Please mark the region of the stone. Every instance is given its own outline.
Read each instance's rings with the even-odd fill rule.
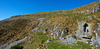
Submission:
[[[92,12],[93,14],[95,11],[93,7]]]
[[[95,29],[93,32],[96,33]]]
[[[15,41],[12,43],[11,43],[4,48],[5,49],[9,49],[13,46],[16,45],[21,42],[25,40],[27,37],[24,38],[16,41]],[[1,47],[0,46],[0,48],[1,48]]]
[[[92,46],[93,44],[97,47],[100,46],[100,37],[98,35],[100,31],[100,23],[96,23],[99,24],[95,27],[94,31],[95,31],[96,40],[94,37],[90,40],[92,41],[91,44]]]
[[[65,29],[64,32],[67,33],[68,33],[68,29]],[[74,30],[74,29],[73,28],[73,30]]]
[[[61,24],[60,24],[56,27],[61,27]]]
[[[88,44],[90,42],[85,42]]]
[[[96,8],[95,12],[99,12],[100,10],[100,3]]]
[[[53,35],[53,33],[50,34]]]
[[[36,48],[39,49],[39,48],[40,47]]]
[[[91,16],[89,19],[92,20]]]
[[[100,27],[100,23],[96,23],[98,24],[98,27]]]
[[[86,10],[86,12],[89,12],[89,10]]]
[[[7,36],[7,38],[6,36],[4,40],[8,40],[9,38],[9,36]]]
[[[49,29],[48,29],[48,30],[50,33],[50,34],[54,31]]]
[[[92,44],[93,45],[94,43],[96,47],[100,46],[100,39],[97,34],[96,32],[96,39],[92,38],[91,42],[92,41],[91,45]]]
[[[54,39],[56,39],[57,34],[55,32],[54,35]]]
[[[38,29],[40,24],[42,24],[44,18],[40,18],[36,19],[40,21],[39,22],[38,27],[35,28],[30,31],[33,32],[37,31],[37,29]]]
[[[78,41],[72,37],[70,36],[72,35],[68,35],[65,37],[66,39],[58,41],[64,44],[71,44],[71,45],[76,42]]]
[[[86,13],[83,11],[81,11],[81,13]]]
[[[60,35],[59,39],[62,40],[62,37]]]
[[[57,28],[55,24],[54,27],[53,31],[55,31]]]
[[[61,30],[58,30],[58,35],[62,34],[61,33]]]
[[[57,34],[57,38],[59,35],[57,31],[55,33]]]
[[[51,40],[48,39],[46,42],[47,43],[51,41]]]
[[[64,32],[63,30],[61,33],[61,37],[64,33]]]
[[[48,30],[49,29],[46,29],[42,32],[45,34]]]
[[[97,16],[94,16],[95,19]]]
[[[79,10],[78,13],[81,13]]]
[[[31,30],[31,32],[33,32],[38,31],[36,30],[40,27],[37,27]]]

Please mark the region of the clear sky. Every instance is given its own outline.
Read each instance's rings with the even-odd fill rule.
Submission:
[[[60,10],[64,10],[71,9],[84,5],[88,4],[92,2],[99,1],[97,0],[0,0],[0,20],[7,19],[5,18],[10,18],[11,16],[18,15],[27,14],[39,12],[49,11]]]

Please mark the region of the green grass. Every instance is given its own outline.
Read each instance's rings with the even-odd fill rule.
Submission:
[[[100,49],[100,46],[98,46],[97,49]],[[95,47],[95,49],[96,49],[96,48]]]
[[[50,43],[49,41],[47,48],[50,49],[91,49],[91,46],[88,46],[90,45],[82,42],[78,42],[72,46],[71,45],[67,45],[61,44],[57,42],[51,41]]]
[[[55,42],[51,41],[50,43],[49,41],[47,48],[50,49],[66,49],[71,47],[68,47],[62,44],[60,44],[57,42]]]
[[[74,44],[76,45],[72,47],[74,48],[77,49],[81,48],[84,49],[91,49],[91,46],[88,46],[90,45],[82,42],[77,42],[77,44]],[[76,46],[77,45],[78,44],[78,46]]]
[[[84,21],[84,20],[88,20],[88,16],[87,18],[88,15],[82,14],[75,14],[75,16],[76,18]]]
[[[43,34],[43,32],[34,32],[36,33],[32,33],[30,36],[30,38],[28,38],[25,42],[24,49],[36,49],[37,47],[41,47],[42,48],[45,41],[47,41],[48,37]],[[31,41],[31,43],[28,42]],[[33,42],[32,43],[32,41],[33,41]]]

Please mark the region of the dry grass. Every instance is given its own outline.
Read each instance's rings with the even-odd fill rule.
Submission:
[[[35,21],[33,21],[32,29],[33,29],[38,26],[39,22],[39,20]]]
[[[6,22],[6,24],[5,23],[3,24],[3,22],[0,24],[1,26],[0,26],[1,28],[0,28],[1,30],[0,30],[0,33],[1,35],[0,35],[0,44],[2,44],[8,42],[3,48],[9,44],[17,40],[24,38],[25,36],[27,36],[29,33],[31,33],[32,28],[34,28],[37,27],[39,21],[35,20],[33,21],[33,25],[31,25],[31,23],[28,22],[32,22],[29,19],[18,19],[18,20],[11,21],[8,23]],[[5,41],[5,38],[7,38]],[[8,28],[7,26],[9,26]],[[5,21],[4,21],[5,22]],[[2,30],[3,29],[3,30]],[[7,37],[8,37],[8,38]],[[12,38],[13,38],[13,39]],[[12,39],[12,40],[11,39]],[[10,41],[9,41],[10,40]],[[9,42],[8,41],[9,41]]]

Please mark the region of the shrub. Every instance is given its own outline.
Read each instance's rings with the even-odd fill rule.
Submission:
[[[13,46],[9,49],[23,49],[23,46],[17,45]]]

